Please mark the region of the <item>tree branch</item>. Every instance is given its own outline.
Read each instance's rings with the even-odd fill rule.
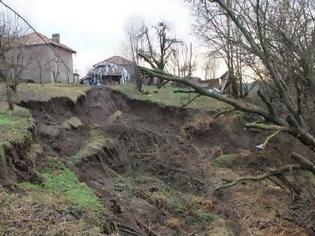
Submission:
[[[186,93],[190,94],[191,93],[195,93],[193,94],[198,93],[196,91],[182,90],[175,90],[172,92],[176,94],[177,93]]]
[[[234,186],[243,181],[258,181],[263,180],[272,176],[282,175],[287,172],[292,172],[293,170],[306,169],[301,166],[302,165],[295,164],[293,165],[287,165],[283,167],[276,169],[274,169],[270,170],[263,174],[258,176],[249,176],[241,177],[228,184],[220,186],[213,191],[217,192],[224,189],[230,188]]]
[[[281,134],[279,133],[283,130],[276,130],[276,131],[267,137],[262,145],[262,149],[266,149],[265,148],[271,140],[271,139],[275,137],[279,134]]]
[[[293,152],[291,155],[291,158],[301,165],[304,169],[309,171],[313,173],[314,175],[315,173],[315,165],[305,157],[297,153]]]
[[[189,80],[189,78],[184,78],[167,73],[157,69],[153,70],[142,67],[139,69],[145,74],[160,78],[169,81],[179,82],[188,86],[194,89],[198,93],[205,96],[211,97],[231,105],[236,109],[247,113],[256,114],[261,116],[265,118],[265,120],[270,121],[280,126],[288,126],[287,122],[281,118],[276,116],[272,116],[268,111],[263,108],[253,104],[239,100],[234,99],[218,93],[212,92],[200,87],[196,84]]]
[[[292,152],[294,153],[291,154],[291,158],[299,164],[297,164],[287,165],[283,167],[276,169],[274,169],[270,170],[263,174],[258,176],[249,176],[241,177],[237,179],[232,182],[225,185],[219,187],[214,190],[215,192],[232,187],[243,181],[258,181],[263,180],[272,176],[280,176],[286,173],[287,172],[291,172],[295,170],[304,170],[309,171],[315,175],[315,165],[305,157],[297,153]]]
[[[187,103],[181,106],[184,108],[186,107],[194,101],[202,95],[198,94],[197,95],[187,102]]]
[[[290,131],[290,128],[289,127],[276,125],[270,124],[261,123],[253,122],[254,123],[250,123],[246,124],[246,128],[252,128],[264,130],[271,130],[286,131]]]

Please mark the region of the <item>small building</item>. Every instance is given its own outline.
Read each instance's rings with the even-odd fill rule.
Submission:
[[[46,36],[35,32],[21,37],[16,40],[20,48],[22,48],[19,53],[21,53],[24,59],[24,63],[25,69],[22,74],[21,79],[28,81],[44,83],[48,83],[52,82],[59,83],[73,83],[75,79],[75,75],[73,73],[73,54],[77,52],[65,45],[60,42],[60,34],[53,34],[51,39]]]
[[[114,56],[96,64],[93,67],[88,73],[86,77],[81,78],[80,83],[85,84],[93,85],[106,84],[124,84],[135,78],[134,77],[135,73],[135,68],[134,63],[126,59],[119,56]]]

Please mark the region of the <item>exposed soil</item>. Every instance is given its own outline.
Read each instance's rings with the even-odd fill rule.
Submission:
[[[21,105],[30,109],[35,119],[36,128],[35,133],[47,156],[57,156],[97,193],[108,210],[121,235],[304,235],[295,233],[299,228],[292,223],[283,219],[291,199],[288,193],[267,181],[239,186],[227,191],[224,195],[215,196],[212,190],[227,180],[247,172],[256,165],[258,172],[260,166],[276,166],[281,163],[269,162],[266,156],[275,154],[280,156],[284,152],[273,149],[262,154],[262,158],[255,159],[256,155],[255,146],[261,142],[261,136],[243,129],[243,120],[237,116],[223,116],[213,120],[208,112],[174,107],[162,107],[153,103],[128,99],[122,94],[103,87],[92,88],[87,97],[81,97],[76,104],[69,99],[63,98],[53,99],[49,102],[28,102]],[[241,159],[231,168],[218,168],[213,165],[213,161],[224,154],[238,154]],[[85,126],[66,130],[63,124],[72,117],[78,117]],[[210,219],[212,215],[219,219]],[[245,165],[241,160],[246,160]]]
[[[7,188],[9,190],[15,190],[15,183],[23,181],[30,181],[34,183],[41,183],[42,179],[37,173],[31,160],[25,157],[27,152],[31,147],[31,140],[26,140],[22,143],[12,143],[9,145],[4,147],[5,156],[9,156],[11,158],[5,158],[0,160],[0,186]]]

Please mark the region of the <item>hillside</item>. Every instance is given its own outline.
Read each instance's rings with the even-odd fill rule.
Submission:
[[[19,89],[18,104],[14,112],[8,112],[3,104],[0,111],[1,149],[0,182],[0,235],[110,235],[115,232],[125,235],[302,235],[309,235],[307,231],[301,229],[305,225],[298,225],[293,213],[299,214],[298,206],[292,213],[292,200],[290,195],[271,180],[244,183],[219,193],[214,192],[215,188],[240,176],[262,173],[263,169],[278,166],[287,161],[282,156],[299,147],[297,143],[281,136],[275,139],[268,149],[258,152],[255,147],[265,139],[263,134],[244,129],[244,121],[251,118],[240,114],[227,114],[213,119],[214,113],[230,108],[211,99],[200,98],[186,108],[180,107],[185,95],[174,95],[171,88],[157,90],[151,86],[147,95],[135,92],[131,87],[110,88],[106,87],[72,87],[24,85]]]

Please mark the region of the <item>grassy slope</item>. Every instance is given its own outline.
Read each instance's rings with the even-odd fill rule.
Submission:
[[[31,134],[29,130],[33,125],[33,120],[31,115],[29,111],[23,108],[16,106],[14,111],[9,111],[6,104],[0,102],[0,159],[4,158],[3,147],[11,144],[9,143],[21,143],[25,141],[25,139],[31,139]]]
[[[24,101],[48,101],[52,98],[59,97],[69,97],[72,101],[76,102],[80,96],[85,96],[86,92],[90,90],[90,87],[77,85],[76,86],[63,84],[46,84],[42,85],[38,84],[23,84],[18,85],[18,90],[16,100],[17,102]],[[5,85],[0,83],[0,101],[6,101],[5,92]]]
[[[43,171],[44,185],[36,185],[29,183],[23,183],[19,185],[24,193],[11,193],[0,187],[0,234],[21,235],[25,234],[30,235],[99,235],[107,221],[105,211],[99,200],[89,188],[86,184],[80,182],[72,171],[64,167]],[[4,153],[3,146],[12,143],[23,143],[28,137],[31,141],[31,134],[29,130],[33,125],[33,119],[30,112],[26,109],[16,106],[14,111],[8,111],[3,84],[0,84],[0,159],[5,158]],[[18,89],[16,101],[48,101],[52,98],[59,97],[68,97],[75,102],[80,96],[84,96],[90,87],[55,85],[21,84]]]
[[[60,165],[59,169],[43,172],[44,182],[41,186],[29,183],[22,183],[18,186],[23,190],[23,194],[15,193],[10,193],[0,188],[0,235],[21,235],[25,233],[28,235],[99,235],[108,222],[105,210],[100,201],[89,188],[85,183],[81,183],[72,171]]]
[[[174,106],[181,107],[189,101],[189,95],[184,93],[174,93],[174,90],[178,90],[178,88],[167,86],[165,88],[157,89],[156,86],[146,86],[145,89],[149,94],[139,93],[135,88],[135,84],[130,84],[126,85],[113,86],[112,88],[125,94],[129,97],[133,99],[144,100],[158,103],[162,105],[170,106]],[[211,111],[219,111],[226,109],[230,109],[230,106],[223,103],[217,100],[207,97],[203,96],[198,98],[186,107],[188,108],[205,109]],[[191,94],[191,99],[196,95]]]
[[[13,142],[15,143],[19,143],[23,142],[26,138],[30,137],[29,129],[33,126],[33,122],[32,117],[29,111],[16,105],[14,112],[8,111],[7,104],[6,105],[5,87],[3,83],[0,83],[0,158],[3,158],[3,146],[8,145]],[[73,86],[61,84],[47,84],[43,85],[35,84],[20,84],[18,87],[17,97],[15,99],[17,102],[22,101],[48,101],[53,98],[60,97],[67,97],[76,102],[79,97],[85,95],[89,91],[90,87],[82,86]]]

